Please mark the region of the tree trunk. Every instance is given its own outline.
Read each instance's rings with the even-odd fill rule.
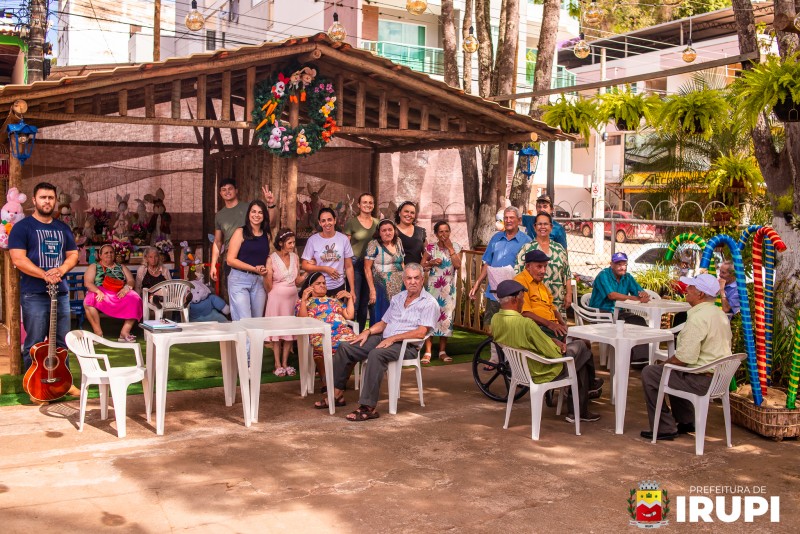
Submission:
[[[32,83],[36,81],[41,81],[45,78],[43,72],[45,33],[47,2],[44,0],[31,0],[30,5],[30,35],[27,62],[28,72],[28,83]]]
[[[491,81],[493,57],[494,55],[491,35],[490,0],[475,0],[476,28],[477,38],[479,42],[478,55],[478,95],[484,98],[491,95]]]

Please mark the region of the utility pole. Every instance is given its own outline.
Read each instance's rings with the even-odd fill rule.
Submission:
[[[47,0],[30,0],[30,36],[27,65],[28,69],[28,83],[44,80],[43,66],[44,58],[44,46],[46,34]]]
[[[161,42],[160,23],[161,17],[160,13],[161,9],[161,0],[155,0],[154,4],[153,43],[153,61],[156,62],[160,61],[160,52]]]
[[[599,195],[595,200],[593,218],[603,218],[605,211],[605,153],[606,149],[605,140],[605,126],[601,125],[596,129],[595,144],[595,163],[594,180],[599,191]],[[594,222],[593,227],[594,249],[595,255],[604,256],[604,222]],[[601,81],[606,80],[606,48],[600,47],[600,67]],[[600,88],[600,94],[605,93],[605,88]],[[615,236],[611,236],[613,246]]]

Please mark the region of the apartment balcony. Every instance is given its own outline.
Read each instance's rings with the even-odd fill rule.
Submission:
[[[427,74],[440,76],[444,75],[443,60],[443,49],[437,48],[382,41],[370,41],[362,40],[360,48],[368,50],[380,56],[391,60],[396,63],[406,66],[413,70]]]

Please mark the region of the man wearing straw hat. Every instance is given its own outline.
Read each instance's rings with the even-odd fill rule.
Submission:
[[[684,327],[678,335],[676,352],[665,363],[691,368],[701,367],[731,354],[731,343],[732,335],[729,322],[724,312],[714,304],[721,285],[714,276],[705,273],[694,277],[681,277],[680,281],[687,285],[686,300],[692,307],[687,313],[687,319]],[[672,414],[664,401],[657,436],[657,440],[672,440],[680,434],[694,432],[694,408],[691,402],[681,398],[669,396]],[[641,376],[651,430],[641,431],[641,436],[648,440],[652,439],[656,404],[660,382],[664,368],[662,364],[645,366]],[[704,394],[709,388],[711,381],[711,375],[673,371],[670,376],[670,387],[697,394]]]

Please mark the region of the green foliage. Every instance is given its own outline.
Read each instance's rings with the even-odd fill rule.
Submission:
[[[637,272],[633,274],[634,278],[640,286],[644,289],[656,292],[663,297],[664,296],[674,297],[675,293],[674,280],[672,270],[669,266],[657,265],[644,271]]]
[[[793,210],[793,192],[792,191],[780,196],[775,199],[775,210],[780,213],[791,213]]]
[[[777,103],[783,103],[790,98],[796,103],[800,103],[800,54],[794,54],[785,58],[769,56],[766,61],[753,67],[749,70],[743,71],[741,77],[732,85],[733,97],[737,114],[749,124],[754,125],[762,113],[771,111]]]
[[[763,188],[763,178],[755,156],[729,152],[716,159],[713,163],[706,177],[709,194],[713,197],[720,197],[727,203],[736,198],[737,193],[730,193],[730,188],[744,188],[746,196],[751,197],[758,195]]]
[[[626,130],[638,130],[642,118],[645,118],[648,123],[652,122],[652,111],[658,104],[658,97],[651,94],[638,93],[634,94],[628,89],[622,91],[616,90],[610,91],[598,97],[599,104],[598,115],[600,122],[614,121]]]
[[[665,100],[656,114],[656,124],[664,130],[680,134],[694,134],[699,135],[705,139],[710,139],[714,131],[714,126],[720,119],[729,117],[730,108],[721,90],[708,88],[702,81],[698,86],[670,97]]]
[[[571,134],[579,134],[585,139],[589,139],[591,129],[596,128],[598,121],[598,114],[597,105],[593,99],[588,100],[578,99],[573,102],[568,99],[562,94],[556,102],[552,102],[543,107],[544,113],[542,118],[544,122],[553,127],[560,127],[563,132]]]

